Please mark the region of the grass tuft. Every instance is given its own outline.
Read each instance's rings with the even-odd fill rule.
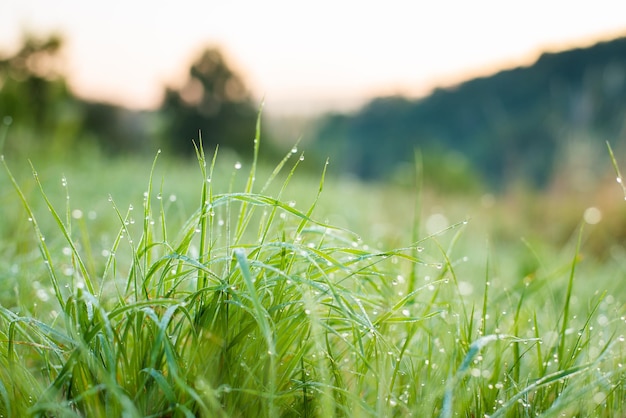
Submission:
[[[277,417],[454,416],[623,415],[623,309],[600,293],[585,303],[574,282],[580,260],[582,228],[569,270],[542,264],[532,278],[514,279],[504,286],[491,255],[479,273],[468,268],[458,248],[469,224],[466,220],[420,239],[421,199],[416,199],[409,239],[413,244],[391,249],[317,217],[327,170],[323,167],[319,182],[305,191],[312,202],[303,210],[289,198],[300,161],[293,150],[259,183],[260,118],[250,171],[239,187],[239,165],[230,174],[224,171],[215,149],[209,162],[201,140],[195,145],[199,169],[194,211],[179,222],[183,210],[164,199],[165,177],[157,187],[159,152],[152,162],[142,207],[122,206],[111,196],[108,200],[113,219],[99,236],[74,215],[66,179],[64,212],[57,210],[40,176],[33,169],[36,191],[44,203],[39,207],[53,218],[48,223],[2,159],[2,163],[31,226],[45,276],[33,269],[39,303],[16,291],[14,307],[0,306],[0,412],[1,416],[45,416],[214,417],[248,416]],[[98,249],[106,257],[98,262],[94,256]],[[218,176],[231,175],[220,185]],[[23,282],[14,289],[29,289]]]

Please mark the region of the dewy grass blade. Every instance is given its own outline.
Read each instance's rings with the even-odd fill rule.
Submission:
[[[77,260],[80,272],[88,291],[93,294],[94,292],[94,287],[91,278],[83,261],[76,247],[68,229],[61,219],[57,212],[48,198],[37,175],[35,175],[35,180],[39,188],[41,194],[58,227],[61,231],[66,240],[66,241],[70,248],[73,256]],[[34,173],[36,173],[35,169],[31,163],[31,167]]]
[[[624,199],[626,200],[626,185],[624,182],[626,181],[623,177],[621,173],[616,159],[609,141],[606,141],[606,143],[611,161],[615,171],[616,175],[616,180],[617,182],[620,186],[622,190],[624,195]]]
[[[558,356],[559,364],[565,364],[565,351],[566,349],[565,342],[569,324],[569,320],[570,306],[574,280],[576,268],[579,261],[581,242],[582,242],[583,228],[584,223],[580,225],[578,237],[575,253],[573,258],[569,275],[562,317],[562,323],[558,348]]]
[[[319,184],[318,190],[315,198],[308,210],[306,214],[306,218],[302,219],[296,231],[297,236],[299,236],[304,228],[307,224],[309,219],[311,219],[314,210],[317,204],[322,193],[325,179],[326,172],[328,165],[328,160],[326,160],[322,173]]]
[[[50,277],[54,290],[55,296],[57,299],[62,310],[65,310],[65,304],[63,296],[56,271],[53,264],[53,260],[46,244],[44,235],[42,233],[36,218],[22,191],[10,170],[3,156],[1,156],[0,159],[11,182],[28,216],[29,220],[32,224],[38,241],[38,246]],[[32,175],[37,179],[37,174],[34,170]]]
[[[143,207],[144,211],[143,216],[143,234],[140,242],[137,248],[141,248],[141,252],[143,261],[143,271],[147,271],[151,262],[150,252],[149,249],[153,243],[153,229],[151,224],[152,218],[152,196],[154,172],[158,158],[162,151],[159,149],[154,157],[150,171],[148,183],[148,188],[144,196]]]
[[[251,301],[256,314],[255,319],[259,325],[261,333],[264,337],[267,348],[268,369],[267,371],[269,383],[269,393],[270,399],[268,407],[268,417],[276,416],[275,403],[273,399],[276,395],[276,382],[275,359],[277,354],[273,332],[273,327],[270,325],[268,312],[263,306],[260,300],[255,286],[247,257],[243,249],[236,247],[233,251],[238,264]]]
[[[262,103],[258,113],[256,124],[256,131],[254,140],[253,155],[251,166],[244,192],[246,194],[252,193],[253,187],[255,182],[258,156],[260,144],[261,120],[261,112],[263,104]],[[237,226],[235,233],[236,238],[234,243],[238,243],[249,222],[252,214],[252,209],[248,214],[247,207],[247,202],[242,201],[239,214]]]

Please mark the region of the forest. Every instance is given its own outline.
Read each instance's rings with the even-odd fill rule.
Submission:
[[[417,100],[399,96],[375,98],[354,114],[333,114],[325,116],[315,134],[315,145],[332,155],[342,169],[365,179],[392,179],[405,164],[411,164],[414,150],[422,152],[425,168],[431,176],[451,187],[463,188],[482,183],[497,190],[520,181],[533,188],[543,188],[554,182],[560,171],[580,163],[576,156],[589,147],[601,150],[607,140],[617,144],[624,141],[626,103],[626,37],[588,47],[555,53],[545,53],[531,66],[505,70],[491,76],[470,80],[452,87],[435,89],[432,94]],[[597,155],[584,155],[590,165],[606,160],[606,155],[596,151]]]

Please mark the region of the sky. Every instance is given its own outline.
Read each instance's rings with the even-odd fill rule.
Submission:
[[[491,74],[501,69],[530,64],[543,52],[586,46],[599,41],[626,35],[626,0],[528,0],[521,2],[498,0],[385,0],[320,0],[305,2],[293,0],[195,0],[110,0],[103,2],[76,0],[1,0],[0,5],[0,54],[16,50],[24,31],[44,35],[55,31],[65,37],[65,67],[72,89],[82,97],[112,102],[134,108],[154,108],[159,105],[165,85],[180,86],[194,57],[206,46],[218,46],[258,100],[264,98],[267,110],[287,114],[304,114],[333,109],[346,110],[374,96],[391,94],[424,95],[435,87],[450,85],[472,77]]]

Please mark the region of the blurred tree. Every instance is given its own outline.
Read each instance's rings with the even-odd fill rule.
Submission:
[[[22,45],[16,53],[7,57],[0,57],[0,118],[10,118],[18,128],[23,128],[36,135],[45,134],[48,139],[60,135],[59,129],[76,132],[79,117],[76,111],[75,101],[61,73],[61,58],[59,53],[63,44],[61,36],[54,35],[41,39],[36,38],[31,35],[25,35]]]
[[[252,152],[252,139],[254,135],[257,115],[257,109],[241,78],[229,67],[220,51],[214,48],[208,48],[201,53],[189,70],[189,78],[180,90],[167,88],[161,110],[165,123],[165,142],[175,153],[183,155],[194,155],[192,139],[197,139],[200,130],[205,147],[224,146],[245,154]]]

